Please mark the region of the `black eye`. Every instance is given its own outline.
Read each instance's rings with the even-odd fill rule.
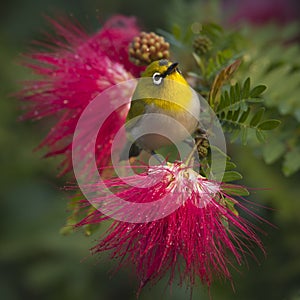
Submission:
[[[152,77],[153,79],[153,83],[156,85],[160,85],[163,79],[163,78],[160,73],[156,72],[157,73],[154,73]]]

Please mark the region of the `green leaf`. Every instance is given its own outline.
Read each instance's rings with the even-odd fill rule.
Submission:
[[[226,170],[228,171],[233,169],[236,168],[236,164],[232,163],[234,162],[228,161],[226,163]]]
[[[230,104],[230,97],[228,91],[225,91],[224,96],[224,106],[229,106]]]
[[[239,214],[238,212],[235,208],[235,206],[236,202],[229,198],[225,198],[224,201],[225,199],[225,203],[228,209],[231,210],[237,217]]]
[[[215,23],[204,23],[202,26],[202,33],[205,34],[217,37],[223,32],[223,28],[219,25]]]
[[[249,191],[244,187],[236,185],[231,185],[223,187],[223,191],[229,195],[242,196],[247,196],[249,195]]]
[[[226,171],[224,174],[222,181],[225,182],[229,182],[238,180],[242,179],[242,175],[239,173],[235,171]]]
[[[240,123],[244,123],[246,120],[250,112],[250,108],[248,106],[248,108],[241,116],[238,121]]]
[[[236,99],[239,100],[241,96],[241,91],[239,83],[237,82],[235,86],[235,91]]]
[[[234,129],[231,134],[230,137],[230,142],[232,143],[236,141],[240,133],[240,129]]]
[[[233,116],[233,112],[230,110],[229,110],[226,117],[227,120],[231,120]]]
[[[233,103],[237,101],[238,100],[235,93],[235,89],[234,86],[231,86],[230,91],[230,99],[231,101],[229,102]]]
[[[236,122],[240,113],[240,109],[239,109],[235,111],[233,115],[232,120],[234,122]]]
[[[262,118],[263,115],[265,111],[265,108],[263,107],[259,109],[256,114],[255,113],[250,122],[250,126],[253,127],[254,127],[259,123]]]
[[[261,122],[258,126],[257,125],[258,129],[263,130],[270,130],[274,129],[279,126],[281,122],[279,120],[271,119],[269,120],[268,120]]]
[[[264,146],[263,151],[263,155],[265,162],[269,164],[275,162],[278,158],[284,154],[286,149],[285,144],[281,141],[275,138],[273,138]]]
[[[242,92],[242,98],[245,99],[249,98],[250,90],[250,77],[248,77],[245,81],[243,85]]]
[[[229,229],[229,223],[227,218],[223,216],[222,215],[221,221],[224,227],[224,228]]]
[[[250,95],[251,98],[255,98],[260,96],[266,89],[266,86],[264,85],[259,85],[255,87],[251,90]]]
[[[244,146],[247,145],[248,128],[246,127],[242,127],[241,136],[241,141]]]
[[[300,169],[300,147],[296,147],[298,148],[295,148],[291,151],[286,154],[285,157],[283,165],[283,171],[286,176],[290,176],[291,175]]]
[[[260,131],[262,130],[257,129],[256,132],[256,136],[259,142],[264,143],[266,142],[266,138],[264,132]]]
[[[193,52],[192,54],[197,64],[200,68],[200,70],[203,66],[203,63],[200,56]]]

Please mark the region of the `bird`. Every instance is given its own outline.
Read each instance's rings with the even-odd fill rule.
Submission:
[[[161,59],[150,63],[141,76],[134,91],[126,121],[126,130],[130,144],[120,157],[124,159],[138,156],[142,150],[153,154],[160,148],[186,139],[198,128],[198,117],[200,113],[200,104],[198,96],[189,85],[183,76],[178,66],[179,62],[172,62],[166,59]]]

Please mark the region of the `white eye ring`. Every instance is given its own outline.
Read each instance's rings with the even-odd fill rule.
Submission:
[[[157,73],[154,73],[152,77],[153,79],[153,83],[156,85],[160,85],[163,79],[163,78],[160,73],[156,72]]]

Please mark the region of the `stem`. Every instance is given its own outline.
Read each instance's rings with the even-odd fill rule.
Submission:
[[[194,154],[197,150],[199,145],[200,145],[201,141],[200,139],[199,139],[194,146],[191,152],[185,162],[185,166],[186,165],[188,166],[192,159]]]

